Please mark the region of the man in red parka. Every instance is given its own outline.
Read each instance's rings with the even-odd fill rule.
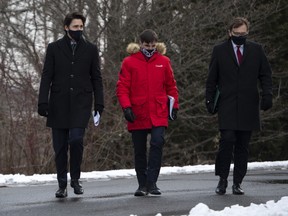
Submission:
[[[124,116],[127,121],[128,130],[132,135],[132,139],[134,147],[135,167],[139,186],[134,195],[137,196],[144,196],[149,193],[155,195],[161,195],[161,191],[156,184],[160,172],[162,157],[162,150],[164,143],[164,138],[165,128],[168,127],[168,95],[174,97],[175,101],[170,119],[174,121],[177,117],[177,112],[179,108],[178,101],[178,90],[169,58],[165,56],[166,48],[163,43],[157,43],[158,37],[154,30],[147,29],[140,34],[140,44],[132,43],[127,46],[127,51],[130,55],[123,60],[117,84],[117,96],[124,113]],[[149,151],[148,162],[146,155],[147,146],[146,146],[148,134],[151,134],[150,147]]]

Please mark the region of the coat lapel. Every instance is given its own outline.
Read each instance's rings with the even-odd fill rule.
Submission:
[[[227,43],[227,49],[229,53],[229,56],[231,56],[235,64],[237,64],[239,67],[236,57],[231,40],[228,40]],[[247,56],[249,53],[250,47],[250,43],[248,41],[244,44],[243,57],[242,62],[240,66],[244,64],[242,63],[244,63],[246,58],[247,58]]]
[[[85,50],[87,50],[87,42],[83,39],[81,39],[77,45],[76,50],[74,55],[73,57],[72,49],[69,45],[70,39],[65,35],[63,38],[58,41],[58,45],[61,50],[62,50],[69,60],[74,61],[78,59]]]
[[[250,43],[248,42],[247,41],[244,45],[243,55],[242,64],[243,64],[246,58],[249,53],[250,47]]]
[[[66,36],[67,38],[66,34],[62,39],[59,40],[57,44],[58,44],[59,48],[62,50],[69,60],[73,60],[72,50],[70,46],[69,48],[69,44],[67,39]]]
[[[87,45],[88,47],[87,41],[82,38],[77,45],[75,53],[74,60],[77,60],[83,53],[83,52],[87,50]]]
[[[231,40],[228,40],[226,46],[227,44],[227,49],[229,53],[229,57],[230,55],[232,59],[233,59],[234,63],[238,65],[238,61],[237,61],[235,53],[233,47]]]

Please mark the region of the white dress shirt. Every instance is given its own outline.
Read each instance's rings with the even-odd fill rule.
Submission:
[[[239,46],[239,45],[237,45],[231,40],[233,46],[234,52],[237,60],[238,62],[237,51],[238,47],[236,46]],[[243,43],[241,46],[240,44],[240,53],[241,51],[242,57],[243,55],[244,47]]]

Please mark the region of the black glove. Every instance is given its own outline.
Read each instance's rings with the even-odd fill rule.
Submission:
[[[262,95],[261,103],[260,106],[261,110],[265,111],[271,108],[273,104],[272,101],[272,95],[268,94],[264,95]]]
[[[94,107],[95,114],[94,115],[98,114],[97,113],[97,111],[98,111],[100,115],[101,115],[104,109],[104,106],[99,104],[96,104]]]
[[[171,116],[169,114],[169,120],[176,120],[177,119],[177,115],[178,109],[174,108],[172,110]],[[172,118],[170,117],[172,116]]]
[[[214,103],[210,101],[206,101],[206,105],[207,111],[211,114],[216,114],[218,110],[218,107],[216,106],[214,111]]]
[[[127,107],[129,108],[126,108],[123,110],[125,119],[129,122],[133,123],[135,119],[135,116],[131,108],[132,107]]]
[[[42,104],[38,104],[38,114],[41,116],[48,117],[48,112],[49,108],[47,103],[40,103]]]

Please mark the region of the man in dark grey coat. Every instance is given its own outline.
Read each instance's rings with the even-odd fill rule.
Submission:
[[[261,130],[259,106],[264,112],[272,107],[272,86],[271,69],[261,45],[251,41],[245,41],[249,31],[249,23],[246,18],[239,17],[232,20],[228,30],[229,35],[229,39],[223,43],[214,47],[211,60],[209,67],[209,73],[206,84],[206,105],[209,113],[214,114],[218,111],[218,118],[220,134],[220,142],[215,164],[215,172],[220,178],[216,191],[217,194],[225,194],[228,182],[227,180],[229,173],[232,156],[233,154],[234,167],[232,193],[240,195],[245,193],[240,186],[247,171],[248,153],[248,148],[251,136],[253,130]],[[258,81],[261,88],[261,101],[260,103],[258,88]],[[219,100],[215,101],[216,91],[220,92]]]
[[[83,141],[84,133],[91,115],[93,100],[94,95],[94,112],[101,114],[104,108],[103,95],[103,89],[98,49],[95,45],[84,39],[82,35],[86,19],[82,14],[75,12],[67,15],[64,20],[64,27],[65,33],[64,37],[48,45],[40,85],[38,105],[38,114],[47,118],[47,126],[52,128],[53,147],[55,152],[55,157],[57,172],[57,176],[59,187],[55,195],[60,198],[67,196],[67,180],[68,148],[70,151],[70,169],[71,185],[74,189],[74,194],[83,194],[83,188],[79,182],[83,152]]]

